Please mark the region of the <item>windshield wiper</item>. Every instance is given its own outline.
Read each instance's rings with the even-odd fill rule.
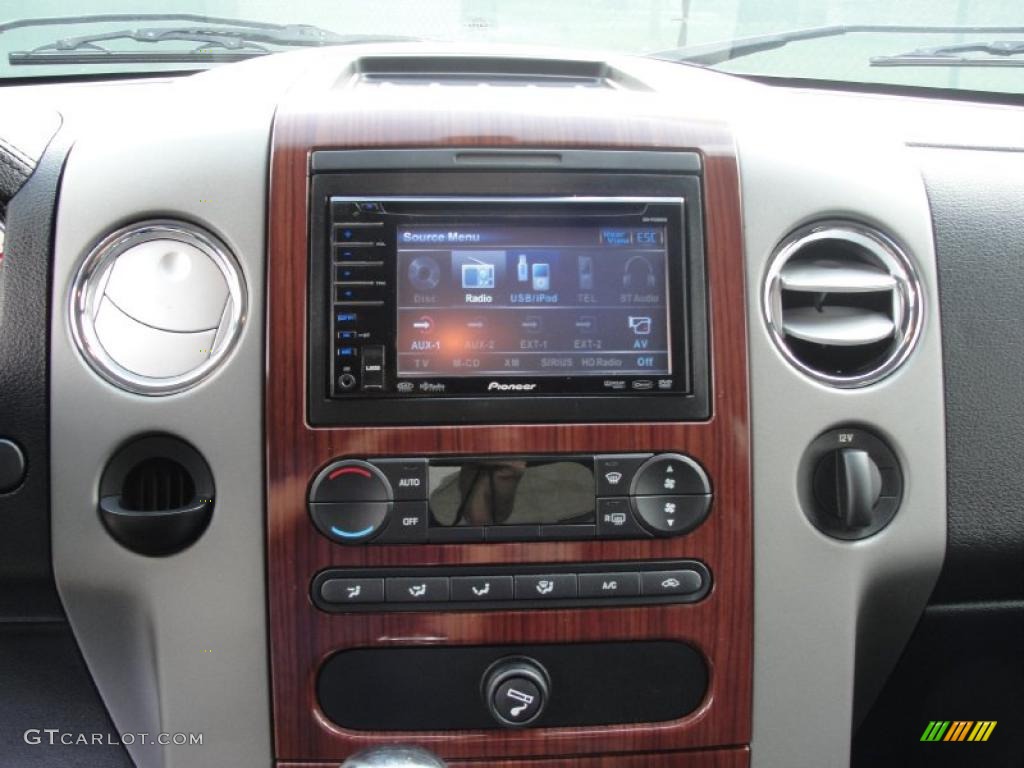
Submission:
[[[1015,34],[1024,33],[1024,27],[978,26],[970,27],[948,26],[852,24],[810,27],[777,33],[753,36],[731,40],[683,47],[651,54],[654,58],[712,66],[749,55],[781,48],[795,42],[834,37],[858,33],[892,34],[907,33],[913,34],[922,33],[951,34],[955,33],[978,34]]]
[[[398,42],[414,40],[408,37],[377,35],[343,35],[315,26],[302,24],[280,25],[262,22],[185,14],[108,14],[58,19],[27,19],[0,25],[0,34],[14,28],[40,25],[124,21],[195,21],[193,26],[149,27],[62,38],[29,51],[18,51],[7,54],[10,65],[118,63],[218,63],[238,61],[274,52],[266,46],[286,47],[311,47],[369,42]],[[99,42],[126,40],[149,44],[171,41],[195,42],[200,45],[189,51],[140,51],[112,50],[102,47]]]
[[[1024,41],[1016,40],[970,42],[923,48],[895,55],[871,57],[869,61],[872,66],[904,66],[1011,67],[1024,67],[1024,58],[1018,59],[1010,58],[1024,53]],[[988,57],[964,56],[969,53],[989,54]]]

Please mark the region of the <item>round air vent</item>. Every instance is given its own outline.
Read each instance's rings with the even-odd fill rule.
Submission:
[[[769,331],[785,357],[804,374],[833,386],[852,388],[872,384],[894,371],[908,356],[920,333],[923,310],[919,283],[910,260],[888,236],[863,225],[842,221],[827,221],[799,229],[781,243],[772,260],[764,288],[764,309]]]
[[[148,395],[166,395],[186,390],[208,376],[228,354],[238,337],[245,314],[245,292],[239,268],[225,245],[211,234],[184,222],[158,220],[133,224],[106,237],[86,258],[73,283],[70,315],[75,342],[89,364],[108,381],[128,391]]]

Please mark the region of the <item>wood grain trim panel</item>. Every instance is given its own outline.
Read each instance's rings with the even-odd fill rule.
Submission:
[[[553,759],[498,761],[453,761],[449,764],[458,768],[749,768],[749,747],[738,748],[703,751],[650,753],[627,755],[613,755],[582,757],[561,757]],[[278,768],[338,768],[338,763],[278,763]]]
[[[748,744],[751,726],[752,601],[752,539],[746,327],[737,161],[729,132],[724,125],[683,119],[662,101],[643,101],[634,111],[595,110],[589,101],[564,100],[561,110],[519,101],[478,108],[413,99],[400,108],[376,95],[328,94],[307,85],[278,110],[273,133],[269,205],[266,431],[269,624],[276,755],[281,760],[338,760],[367,745],[399,741],[423,744],[447,758],[477,759],[490,766],[496,758],[662,751]],[[705,228],[712,358],[712,419],[700,423],[574,424],[312,429],[304,421],[309,159],[312,150],[383,147],[401,148],[429,146],[510,146],[559,149],[567,147],[696,150],[704,161]],[[690,453],[707,468],[717,493],[709,520],[690,535],[670,540],[357,547],[336,546],[318,534],[308,520],[305,503],[308,482],[316,470],[334,457],[479,453],[625,452],[652,450]],[[460,644],[568,642],[681,638],[705,653],[711,671],[709,693],[699,709],[677,722],[608,727],[397,734],[346,731],[328,722],[315,703],[315,674],[324,657],[343,648],[437,643]],[[307,595],[312,574],[328,566],[372,567],[484,563],[617,561],[693,557],[703,560],[714,574],[714,590],[700,604],[575,610],[329,615],[314,609]],[[738,762],[693,762],[700,766],[734,767]]]

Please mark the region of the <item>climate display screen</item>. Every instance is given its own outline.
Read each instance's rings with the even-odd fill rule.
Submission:
[[[670,375],[672,366],[669,312],[667,231],[665,225],[616,227],[605,224],[577,225],[461,224],[397,227],[397,376],[414,377]]]

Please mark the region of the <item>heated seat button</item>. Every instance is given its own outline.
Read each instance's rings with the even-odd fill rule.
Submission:
[[[636,515],[644,526],[658,536],[675,536],[684,534],[696,528],[707,516],[711,501],[711,496],[642,496],[632,499]]]
[[[390,502],[341,502],[339,503],[314,503],[309,505],[311,518],[320,532],[333,541],[346,544],[356,544],[368,541],[375,537],[387,521],[391,506]]]
[[[424,576],[426,577],[394,577],[386,579],[385,588],[387,602],[409,603],[428,602],[444,602],[449,600],[449,577]]]
[[[699,592],[703,586],[703,579],[699,572],[692,570],[674,570],[672,571],[655,571],[642,573],[642,588],[644,596],[685,595]]]
[[[635,572],[620,572],[618,573],[595,573],[579,574],[579,597],[584,598],[607,598],[640,596],[640,574]]]
[[[318,475],[311,488],[310,495],[310,502],[386,502],[392,499],[390,486],[382,472],[372,465],[362,461],[352,460],[345,460],[333,463],[327,467]]]
[[[639,496],[675,494],[686,494],[705,495],[711,493],[710,483],[702,467],[692,458],[679,454],[659,454],[650,459],[640,468],[635,477],[631,489],[631,494]]]
[[[320,588],[320,596],[324,602],[340,605],[358,603],[384,603],[384,578],[333,578],[324,581]]]
[[[513,576],[459,576],[451,578],[451,601],[456,602],[483,602],[495,600],[511,600],[513,596]]]

